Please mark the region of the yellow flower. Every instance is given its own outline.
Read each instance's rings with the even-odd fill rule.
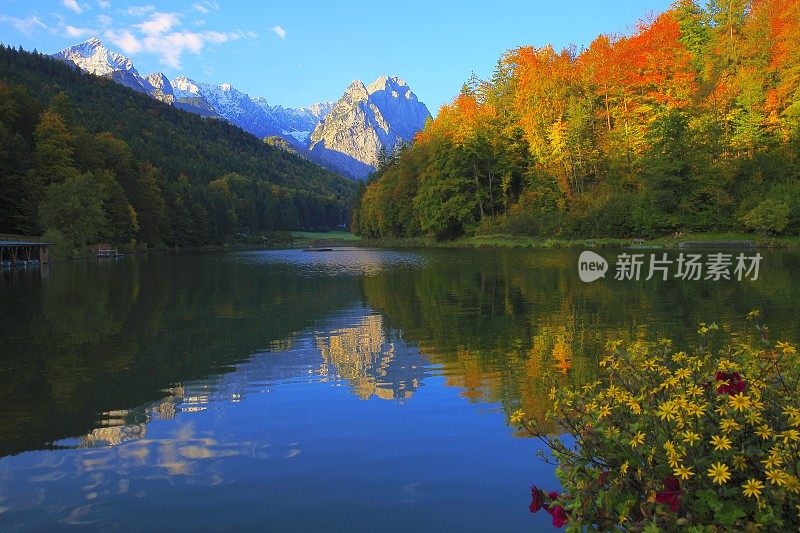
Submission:
[[[767,459],[763,460],[762,462],[767,469],[773,469],[783,464],[783,460],[779,453],[770,453]]]
[[[665,420],[670,421],[675,418],[676,410],[674,404],[671,402],[665,402],[660,405],[658,410],[658,414],[661,420]]]
[[[643,369],[647,371],[652,371],[656,370],[658,365],[656,364],[655,360],[651,359],[648,359],[642,363]]]
[[[733,466],[738,470],[744,470],[746,466],[746,459],[744,455],[736,455],[732,457]]]
[[[691,467],[687,467],[683,465],[680,465],[673,470],[675,476],[683,480],[687,480],[695,474],[691,471]]]
[[[761,311],[757,309],[753,309],[746,315],[746,319],[749,320],[753,320],[759,316],[760,316]]]
[[[643,443],[645,438],[645,434],[642,432],[638,432],[637,434],[630,439],[630,444],[631,448],[634,448],[638,446]]]
[[[642,411],[641,407],[638,402],[637,403],[634,399],[630,399],[627,403],[627,405],[633,414],[638,415],[640,415]]]
[[[674,377],[678,379],[688,379],[691,375],[690,371],[688,370],[689,369],[681,368],[674,373]]]
[[[772,430],[767,424],[763,424],[757,428],[755,433],[764,440],[768,440],[773,434]]]
[[[557,391],[556,387],[551,387],[549,395],[549,399],[552,401],[554,401],[556,399]]]
[[[723,432],[727,433],[734,430],[740,429],[739,423],[732,419],[728,418],[720,420],[720,426]]]
[[[800,493],[800,480],[796,477],[792,475],[787,474],[785,478],[786,484],[786,488],[791,492],[796,494]]]
[[[747,422],[753,425],[757,424],[763,421],[763,418],[760,412],[752,410],[746,414],[745,418]]]
[[[793,407],[786,407],[782,412],[789,418],[789,422],[791,426],[795,427],[800,426],[800,409]]]
[[[612,383],[607,387],[606,392],[606,396],[610,398],[614,398],[618,396],[621,392],[621,389]]]
[[[627,461],[625,461],[620,467],[621,474],[625,475],[627,472],[629,468],[629,462]]]
[[[731,449],[731,441],[728,437],[724,436],[713,436],[710,441],[715,451],[723,451]]]
[[[708,475],[714,483],[722,485],[728,481],[731,477],[730,471],[728,466],[722,463],[718,462],[712,465],[712,468],[708,468]]]
[[[524,411],[522,410],[517,410],[511,415],[510,420],[512,424],[517,425],[521,423],[525,415]]]
[[[786,430],[779,435],[783,438],[783,444],[787,444],[790,442],[797,442],[800,438],[800,431],[792,429],[790,430]]]
[[[703,394],[704,392],[702,388],[695,384],[690,386],[686,389],[687,393],[691,396],[699,396]]]
[[[742,411],[746,409],[751,406],[751,401],[749,397],[740,392],[739,394],[733,395],[728,396],[729,405],[737,411]]]
[[[775,347],[783,351],[783,353],[787,355],[796,353],[796,348],[789,343],[785,341],[778,341]]]
[[[688,430],[682,433],[682,440],[691,446],[693,446],[695,442],[699,441],[702,437],[697,433]]]
[[[770,483],[775,485],[782,486],[786,484],[787,478],[787,473],[777,470],[767,470],[765,474],[767,479]]]
[[[705,413],[705,409],[707,406],[707,404],[700,404],[690,403],[686,409],[687,414],[691,416],[702,417]]]
[[[745,483],[743,485],[743,494],[748,497],[753,497],[758,498],[761,496],[764,485],[762,482],[756,479],[750,479]]]
[[[610,407],[607,405],[605,405],[601,407],[598,417],[600,420],[610,415],[612,411]]]

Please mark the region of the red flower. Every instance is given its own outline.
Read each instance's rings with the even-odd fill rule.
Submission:
[[[544,508],[553,518],[553,525],[556,527],[563,527],[567,522],[568,516],[564,508],[561,505],[551,506],[552,502],[558,499],[560,495],[557,491],[552,491],[546,494],[535,486],[531,486],[531,502],[529,507],[530,513],[535,513]]]
[[[607,479],[609,472],[607,471],[603,471],[599,474],[598,479],[598,485],[602,487],[606,484]]]
[[[539,511],[544,505],[544,500],[543,502],[544,495],[543,491],[539,489],[535,486],[531,486],[531,495],[532,497],[529,509],[531,513],[535,513]]]
[[[746,382],[743,380],[738,372],[729,373],[718,371],[715,376],[716,381],[722,381],[722,384],[718,385],[717,390],[718,394],[725,394],[732,395],[746,391]]]
[[[670,511],[675,512],[679,510],[682,493],[679,482],[676,478],[666,478],[663,480],[664,490],[656,494],[656,501],[660,503],[664,503],[669,505]]]
[[[562,506],[556,506],[551,513],[553,517],[552,523],[554,527],[561,528],[566,524],[568,520],[568,516],[566,512]]]

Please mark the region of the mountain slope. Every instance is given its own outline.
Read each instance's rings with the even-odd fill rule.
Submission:
[[[97,142],[96,136],[109,135],[124,142],[134,162],[152,164],[156,169],[146,174],[156,176],[155,192],[164,196],[173,232],[177,234],[181,226],[180,213],[187,210],[201,223],[200,229],[182,241],[165,235],[163,243],[196,244],[229,238],[230,234],[214,233],[216,211],[225,221],[237,214],[238,221],[231,220],[231,231],[308,228],[333,228],[345,223],[355,184],[300,157],[268,145],[237,127],[220,120],[209,120],[154,100],[150,97],[124,88],[101,77],[86,75],[46,56],[0,47],[0,100],[16,94],[26,94],[25,115],[13,114],[33,124],[20,131],[20,142],[36,143],[33,127],[42,111],[57,102],[57,109],[72,132],[68,136],[76,160],[92,161],[117,158],[118,154],[96,150],[108,148],[109,142]],[[17,162],[15,176],[26,176],[37,159],[32,152],[14,155]],[[61,93],[68,97],[54,100]]]

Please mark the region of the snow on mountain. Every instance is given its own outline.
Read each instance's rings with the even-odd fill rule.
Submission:
[[[173,89],[171,83],[163,73],[157,72],[149,75],[145,78],[152,88],[151,95],[161,101],[169,104],[173,104],[175,100]]]
[[[221,118],[260,138],[278,136],[284,138],[298,152],[335,171],[354,178],[362,179],[376,168],[381,151],[390,152],[400,143],[411,141],[430,115],[424,104],[420,102],[404,81],[395,77],[382,76],[366,87],[361,81],[354,81],[337,102],[319,102],[303,108],[288,108],[270,105],[263,97],[253,97],[238,90],[229,83],[218,85],[196,81],[186,76],[179,76],[170,81],[163,73],[158,72],[142,77],[128,58],[105,47],[98,38],[94,38],[56,53],[54,57],[93,74],[110,78],[123,85],[147,94],[167,104],[208,117]]]
[[[108,77],[123,85],[138,91],[150,94],[152,88],[147,80],[143,79],[134,66],[131,60],[124,56],[108,49],[94,36],[85,42],[63,50],[55,54],[54,57],[76,66],[82,70],[100,76]]]
[[[377,167],[382,152],[391,153],[399,144],[413,140],[414,135],[423,128],[430,114],[426,106],[420,102],[404,81],[396,77],[381,76],[368,86],[357,80],[352,82],[341,98],[313,131],[310,138],[310,152],[315,160],[322,162],[351,177],[362,179]]]

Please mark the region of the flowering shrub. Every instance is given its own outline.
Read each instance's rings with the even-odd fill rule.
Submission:
[[[715,325],[700,325],[701,344],[689,352],[675,350],[669,340],[654,342],[638,341],[624,347],[621,341],[610,342],[600,363],[602,380],[580,386],[553,387],[549,395],[553,406],[546,415],[576,439],[572,447],[558,438],[544,434],[535,420],[519,410],[512,415],[512,421],[547,442],[558,464],[557,473],[565,492],[561,494],[532,487],[531,513],[544,509],[552,515],[554,525],[581,532],[586,526],[603,530],[618,528],[649,531],[674,530],[699,531],[798,530],[800,526],[800,479],[798,475],[800,440],[800,399],[798,393],[800,366],[795,347],[786,342],[770,342],[766,327],[755,325],[755,335],[732,335]],[[752,311],[747,318],[755,321],[759,312]]]

